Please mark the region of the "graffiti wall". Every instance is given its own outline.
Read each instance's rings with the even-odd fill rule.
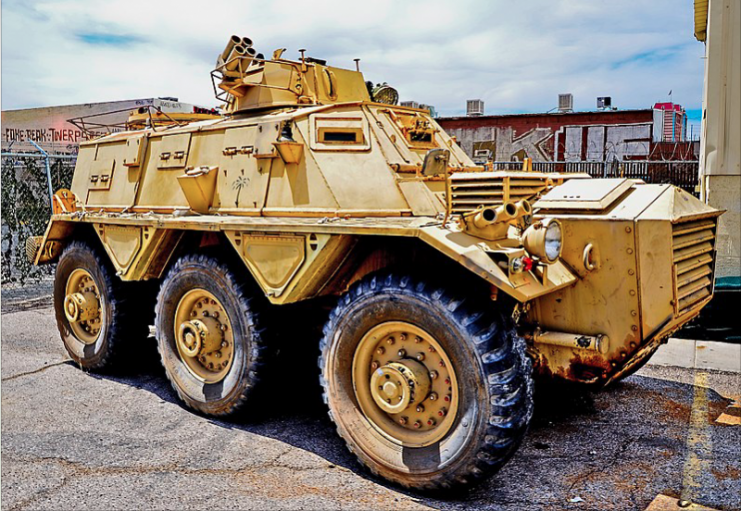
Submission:
[[[476,161],[520,161],[526,157],[531,158],[535,161],[602,161],[638,159],[650,159],[656,151],[653,134],[653,110],[644,110],[591,112],[443,118],[437,120],[449,134],[456,136],[463,149]]]
[[[193,105],[158,98],[72,105],[2,111],[2,150],[19,152],[28,151],[35,152],[36,148],[29,141],[33,141],[50,153],[76,153],[80,142],[109,133],[121,130],[131,111],[141,107],[154,106],[166,112],[180,112],[193,111]],[[68,121],[75,119],[77,124]]]

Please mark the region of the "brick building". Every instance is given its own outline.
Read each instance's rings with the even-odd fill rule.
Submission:
[[[589,112],[564,112],[533,114],[463,116],[436,119],[449,134],[456,136],[463,149],[476,161],[502,161],[521,160],[528,157],[536,161],[591,161],[596,162],[618,160],[697,160],[698,143],[686,140],[686,121],[678,117],[685,112],[677,104],[670,108],[663,104],[663,108],[632,110],[609,110]],[[666,137],[665,113],[668,109],[671,113],[672,122],[678,123],[679,129],[667,130],[673,138]]]

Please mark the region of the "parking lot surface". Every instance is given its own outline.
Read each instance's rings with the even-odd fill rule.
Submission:
[[[525,442],[507,466],[482,486],[450,499],[431,498],[397,488],[371,477],[355,461],[333,429],[319,398],[318,382],[311,369],[295,376],[295,384],[256,404],[239,421],[220,421],[199,416],[180,406],[158,363],[152,339],[131,339],[142,346],[138,366],[102,376],[83,373],[69,361],[58,337],[51,308],[8,311],[2,315],[2,508],[8,510],[41,509],[471,509],[513,510],[534,509],[645,509],[657,495],[690,496],[693,501],[715,509],[741,509],[741,427],[716,423],[741,386],[741,374],[701,369],[650,366],[612,388],[595,394],[561,389],[539,390],[536,399],[536,414]]]

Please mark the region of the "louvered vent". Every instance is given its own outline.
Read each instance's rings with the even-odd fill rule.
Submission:
[[[548,177],[543,174],[536,174],[526,175],[522,173],[510,172],[481,172],[479,173],[461,173],[453,174],[450,178],[451,212],[455,214],[470,212],[481,206],[499,206],[505,201],[515,202],[525,199],[531,200],[546,189]]]
[[[713,274],[714,270],[715,239],[717,219],[706,219],[680,223],[673,225],[673,256],[675,280],[675,311],[677,315],[682,315],[698,303],[712,294],[714,278]]]

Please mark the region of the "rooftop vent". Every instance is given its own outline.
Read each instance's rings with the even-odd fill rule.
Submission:
[[[559,94],[558,99],[558,112],[573,112],[573,95],[569,93],[567,94]]]
[[[484,104],[483,100],[477,99],[472,100],[467,100],[467,116],[480,116],[484,115]]]
[[[611,97],[598,97],[597,100],[597,108],[600,109],[611,109],[612,104],[611,101]]]

